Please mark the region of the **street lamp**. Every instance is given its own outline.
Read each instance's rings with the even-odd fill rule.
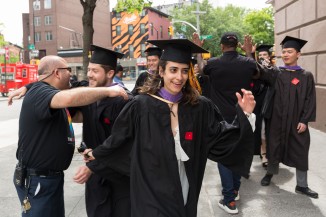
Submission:
[[[152,23],[149,24],[151,28],[152,28],[156,31],[157,35],[157,41],[158,39],[158,30],[154,27]]]

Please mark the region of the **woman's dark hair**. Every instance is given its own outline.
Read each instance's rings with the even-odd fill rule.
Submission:
[[[148,78],[142,87],[139,88],[139,93],[144,94],[156,94],[160,89],[160,88],[164,86],[164,82],[158,72],[157,72],[153,74],[149,74]],[[189,103],[192,105],[198,103],[199,93],[196,89],[191,86],[189,82],[189,77],[186,82],[184,87],[182,88],[183,96],[180,102]],[[168,62],[164,60],[160,60],[159,63],[159,70],[161,70],[165,73],[167,63]]]

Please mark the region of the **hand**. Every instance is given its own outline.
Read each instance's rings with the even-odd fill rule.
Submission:
[[[122,88],[122,87],[118,85],[113,85],[115,86],[111,86],[107,88],[110,90],[109,95],[109,97],[114,97],[121,96],[126,100],[128,99],[128,95],[124,88]]]
[[[24,86],[16,90],[9,93],[8,100],[8,106],[12,105],[13,102],[13,98],[18,99],[19,99],[25,95],[27,91],[27,88]]]
[[[95,156],[94,158],[92,151],[94,150],[90,149],[86,149],[82,154],[84,157],[84,162],[89,162],[93,160],[95,160]]]
[[[247,53],[250,53],[255,52],[256,48],[256,45],[253,45],[253,41],[251,36],[249,35],[245,35],[244,40],[244,44],[242,45],[239,41],[238,47],[242,49],[240,50],[242,50]]]
[[[204,40],[200,40],[200,38],[197,32],[194,32],[192,36],[193,42],[194,43],[199,46],[202,47],[204,43],[205,40],[203,39]]]
[[[89,177],[91,176],[92,172],[87,166],[80,166],[77,171],[73,178],[74,182],[78,183],[79,184],[83,184],[88,181]]]
[[[244,112],[251,114],[253,111],[256,103],[254,99],[254,97],[251,91],[248,91],[244,89],[241,89],[242,93],[243,93],[243,97],[241,97],[240,93],[237,92],[236,95],[238,99],[238,103],[240,107],[241,107]]]
[[[307,125],[302,123],[299,123],[297,127],[298,132],[299,134],[305,132],[307,128]]]

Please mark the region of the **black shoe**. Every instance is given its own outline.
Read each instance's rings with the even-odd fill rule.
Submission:
[[[318,199],[316,198],[318,198],[318,194],[319,193],[315,192],[308,187],[304,187],[296,186],[295,191],[297,193],[306,195],[312,198]]]
[[[264,186],[269,186],[272,178],[273,176],[273,174],[266,174],[261,181],[261,185]]]

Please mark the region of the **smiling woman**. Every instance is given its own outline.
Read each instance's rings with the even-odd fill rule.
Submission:
[[[239,101],[238,111],[234,125],[227,124],[223,119],[216,106],[208,99],[200,96],[198,91],[193,87],[189,81],[191,70],[190,62],[192,53],[208,52],[187,39],[173,39],[169,40],[155,40],[148,41],[164,50],[159,62],[159,74],[153,74],[140,89],[140,94],[127,104],[121,112],[113,127],[111,136],[101,145],[93,150],[88,149],[83,153],[88,155],[87,161],[96,159],[99,163],[121,174],[130,178],[131,211],[134,217],[183,216],[193,217],[197,216],[197,203],[208,156],[212,160],[221,162],[244,176],[248,176],[252,158],[253,146],[253,132],[249,122],[243,111],[251,113],[254,107],[254,100],[250,91],[243,91],[244,97],[237,95]]]

